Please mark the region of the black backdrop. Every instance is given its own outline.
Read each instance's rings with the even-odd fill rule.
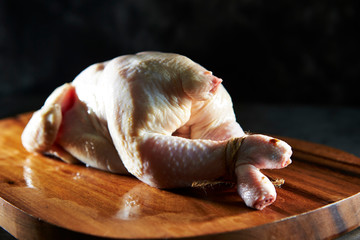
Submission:
[[[154,50],[179,53],[188,56],[205,67],[224,80],[224,84],[236,102],[322,104],[333,105],[360,106],[360,100],[357,86],[360,75],[360,37],[359,1],[338,1],[320,0],[308,1],[212,0],[201,1],[191,0],[154,1],[144,0],[108,0],[104,1],[92,0],[58,0],[30,1],[0,0],[0,103],[4,106],[17,101],[19,106],[26,106],[34,109],[57,86],[70,81],[83,69],[93,63],[110,59],[117,56],[147,50]],[[29,102],[35,96],[33,107]]]
[[[56,87],[71,80],[83,69],[93,63],[110,59],[117,56],[147,50],[155,50],[180,53],[191,58],[224,79],[224,83],[236,103],[251,103],[240,108],[248,113],[240,118],[245,130],[274,133],[330,145],[359,155],[359,113],[360,101],[358,84],[360,77],[360,27],[359,0],[300,0],[296,1],[278,0],[103,0],[0,0],[0,118],[26,111],[35,110],[41,106],[46,97]],[[13,239],[0,229],[0,238]],[[264,107],[263,103],[269,103],[271,107]],[[323,108],[308,107],[315,104]]]

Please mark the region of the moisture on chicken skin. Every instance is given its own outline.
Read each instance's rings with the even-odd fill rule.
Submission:
[[[89,166],[116,173],[133,175],[150,186],[161,188],[169,188],[189,186],[195,181],[212,180],[223,178],[234,180],[237,185],[238,192],[247,206],[258,209],[262,209],[276,200],[275,188],[268,178],[261,173],[259,169],[283,168],[291,163],[292,148],[285,142],[261,134],[249,135],[245,134],[235,118],[231,98],[221,83],[222,79],[215,77],[212,73],[188,58],[177,54],[154,52],[143,52],[135,55],[125,55],[106,62],[91,65],[82,72],[71,82],[58,87],[48,98],[42,108],[34,113],[22,135],[22,142],[27,151],[52,154],[68,162],[80,161]]]

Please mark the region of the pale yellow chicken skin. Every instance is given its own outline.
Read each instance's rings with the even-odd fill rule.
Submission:
[[[221,83],[222,81],[200,65],[181,55],[156,52],[144,52],[134,55],[125,55],[106,62],[91,65],[82,72],[71,82],[57,88],[49,97],[42,108],[35,112],[22,134],[22,142],[27,151],[52,154],[68,162],[80,161],[89,166],[112,172],[123,174],[131,174],[151,186],[161,188],[168,188],[189,186],[196,181],[226,178],[237,182],[238,191],[247,206],[262,209],[273,202],[276,197],[275,186],[258,170],[264,168],[282,168],[291,163],[291,147],[284,142],[264,135],[246,135],[236,121],[230,96]]]

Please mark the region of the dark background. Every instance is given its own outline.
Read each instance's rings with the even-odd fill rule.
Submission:
[[[308,1],[212,0],[152,1],[138,0],[116,1],[112,0],[102,1],[80,0],[60,1],[30,1],[0,0],[0,101],[1,107],[14,104],[14,108],[0,116],[3,116],[40,107],[44,99],[55,87],[72,80],[82,70],[90,64],[110,59],[117,56],[147,50],[154,50],[179,53],[187,56],[205,67],[224,80],[224,84],[233,98],[234,102],[250,103],[320,104],[325,105],[360,106],[357,82],[360,76],[360,28],[359,1],[336,1],[322,0]]]
[[[104,0],[54,0],[32,1],[0,0],[0,118],[40,108],[47,96],[58,86],[73,80],[76,75],[90,64],[107,60],[120,55],[149,50],[180,53],[189,57],[222,78],[233,99],[238,120],[244,129],[248,131],[291,137],[335,147],[360,156],[360,101],[358,84],[360,77],[360,17],[359,0],[268,1],[262,0]],[[341,239],[359,239],[360,233],[359,229]],[[0,229],[0,239],[13,239],[10,235]]]

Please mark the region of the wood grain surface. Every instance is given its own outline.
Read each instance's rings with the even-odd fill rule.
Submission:
[[[286,182],[281,188],[277,188],[278,197],[274,204],[261,211],[254,210],[246,207],[232,186],[220,184],[203,188],[193,188],[166,190],[152,188],[132,177],[122,176],[105,172],[79,165],[71,165],[48,157],[27,153],[20,143],[20,135],[31,114],[24,114],[16,117],[0,120],[0,225],[14,236],[21,239],[100,239],[104,238],[127,239],[150,239],[173,238],[202,239],[332,239],[353,229],[360,226],[360,159],[350,154],[325,146],[293,139],[284,139],[294,148],[293,163],[285,169],[262,171],[272,179],[283,178]]]

